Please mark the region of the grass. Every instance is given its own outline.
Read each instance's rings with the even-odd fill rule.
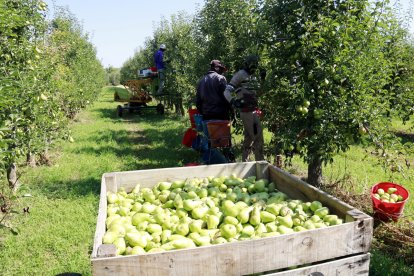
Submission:
[[[78,116],[71,128],[75,143],[63,142],[53,151],[52,165],[33,168],[23,168],[21,181],[22,185],[15,208],[20,213],[15,216],[14,224],[19,227],[19,234],[15,235],[0,228],[0,275],[54,275],[71,272],[87,275],[91,275],[90,258],[97,215],[101,175],[106,172],[182,166],[186,163],[199,161],[197,153],[181,145],[182,136],[186,128],[190,126],[188,118],[182,118],[167,114],[163,116],[155,114],[153,110],[141,115],[133,114],[125,114],[124,118],[118,118],[116,114],[117,103],[113,101],[113,88],[105,88],[99,101]],[[365,193],[368,198],[368,188],[377,182],[392,180],[403,184],[413,191],[413,183],[394,175],[386,174],[376,163],[374,158],[364,159],[365,155],[364,150],[356,146],[347,153],[336,157],[334,165],[324,167],[324,173],[328,180],[335,182],[347,175],[354,187],[346,186],[342,187],[357,193]],[[375,275],[409,275],[413,268],[402,263],[398,257],[390,255],[385,251],[373,249],[372,253],[370,274]],[[306,169],[305,164],[295,157],[293,166],[287,169],[301,173]],[[405,212],[411,214],[413,210],[413,204],[409,201]],[[29,214],[22,211],[24,207],[29,207]],[[241,142],[239,135],[236,139],[236,146]]]

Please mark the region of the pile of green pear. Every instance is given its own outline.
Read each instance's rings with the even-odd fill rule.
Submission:
[[[188,248],[275,236],[335,225],[342,224],[343,220],[334,215],[318,201],[306,202],[291,199],[284,193],[277,190],[275,183],[253,176],[243,179],[231,174],[231,176],[212,177],[160,182],[151,188],[140,188],[139,184],[128,194],[122,187],[117,193],[107,192],[107,205],[106,232],[103,238],[103,244],[115,244],[118,255],[131,255]]]
[[[381,188],[378,189],[376,193],[373,194],[374,197],[382,202],[389,203],[394,203],[404,201],[404,198],[400,195],[395,192],[397,192],[397,188],[391,187],[389,188],[388,188],[386,192]]]

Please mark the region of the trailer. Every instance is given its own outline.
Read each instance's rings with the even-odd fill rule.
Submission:
[[[122,93],[117,90],[114,94],[114,101],[124,103],[117,106],[117,115],[122,118],[124,111],[128,111],[130,113],[137,112],[141,114],[143,110],[144,111],[149,110],[154,110],[158,114],[163,115],[165,111],[164,105],[160,102],[156,105],[149,105],[149,103],[153,101],[151,94],[156,89],[157,83],[156,79],[157,77],[156,72],[149,74],[146,71],[145,75],[139,75],[138,79],[129,80],[124,83],[123,84],[126,89],[126,93]]]

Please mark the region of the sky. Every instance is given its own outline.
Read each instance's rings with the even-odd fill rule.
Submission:
[[[144,45],[144,41],[152,35],[156,25],[160,22],[162,18],[170,19],[171,15],[176,14],[181,11],[185,11],[189,14],[196,14],[197,10],[202,7],[204,0],[156,0],[158,1],[142,0],[44,0],[48,5],[51,19],[56,6],[66,7],[78,20],[82,24],[84,31],[90,35],[90,40],[97,50],[97,55],[103,66],[106,67],[111,66],[120,68],[125,61],[132,57],[137,50]],[[409,3],[414,1],[414,0],[391,0],[391,2],[400,1],[404,12],[410,8]],[[410,27],[411,33],[414,34],[414,24],[412,19]]]
[[[132,57],[137,50],[144,45],[146,38],[151,37],[156,25],[160,22],[163,17],[169,20],[171,15],[184,11],[191,15],[196,13],[197,9],[202,7],[204,0],[148,0],[144,1],[140,0],[44,0],[48,5],[50,15],[48,16],[53,19],[54,9],[55,6],[66,7],[77,19],[82,25],[85,32],[90,34],[90,40],[97,50],[97,55],[104,67],[112,66],[120,68],[125,61]]]

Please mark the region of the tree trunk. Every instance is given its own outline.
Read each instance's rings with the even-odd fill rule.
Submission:
[[[319,187],[322,183],[322,162],[320,158],[320,156],[314,156],[308,165],[308,183],[314,186],[315,186]]]
[[[279,168],[282,168],[283,166],[283,159],[281,154],[277,154],[274,161],[274,165]]]
[[[36,156],[30,152],[28,152],[26,156],[26,161],[27,165],[33,168],[34,167],[36,167],[36,158],[35,158]]]
[[[19,184],[17,176],[17,167],[15,163],[12,163],[7,170],[7,177],[10,189],[14,192],[16,192],[19,186]]]
[[[45,148],[43,152],[40,154],[39,163],[43,165],[48,165],[49,167],[50,163],[50,158],[48,148]]]

